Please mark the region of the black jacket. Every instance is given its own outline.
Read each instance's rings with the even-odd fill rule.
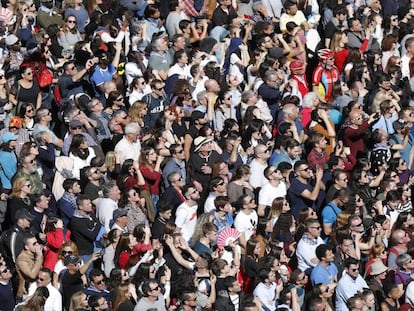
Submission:
[[[222,295],[218,295],[216,299],[215,306],[215,310],[218,311],[236,311],[243,310],[243,306],[244,296],[243,292],[239,292],[239,308],[236,310],[230,298],[226,292],[226,296]]]

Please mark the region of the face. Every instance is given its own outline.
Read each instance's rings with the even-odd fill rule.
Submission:
[[[91,212],[92,210],[92,204],[90,200],[88,199],[86,199],[82,201],[81,204],[79,204],[78,208],[83,211],[87,213]]]
[[[112,200],[116,201],[120,200],[121,192],[117,185],[115,185],[112,189],[110,197]]]
[[[50,282],[51,280],[48,273],[41,271],[39,271],[36,281],[38,286],[47,286]]]
[[[99,304],[99,310],[105,310],[109,308],[107,307],[109,307],[107,302],[105,298],[103,297],[101,298],[100,298],[98,302]]]
[[[36,238],[32,238],[28,240],[27,241],[27,242],[25,246],[25,249],[33,253],[33,254],[35,253],[38,246],[38,242],[37,242]]]
[[[158,297],[160,295],[161,291],[161,290],[160,286],[156,283],[151,283],[150,286],[149,296],[154,297]]]
[[[352,278],[356,279],[359,274],[359,266],[360,265],[356,264],[357,265],[351,264],[349,268],[346,268],[347,272]]]
[[[200,198],[200,194],[198,190],[192,187],[190,188],[189,188],[187,193],[186,198],[190,199],[194,201],[198,200]]]
[[[67,21],[66,24],[69,29],[72,29],[76,27],[76,18],[74,16],[70,16]]]
[[[312,169],[306,164],[302,164],[296,171],[296,172],[298,176],[299,177],[307,179],[312,177],[313,175]]]
[[[29,173],[33,173],[36,172],[37,168],[37,163],[34,155],[30,155],[26,157],[23,166]]]
[[[351,231],[362,233],[364,230],[363,222],[361,218],[358,217],[358,218],[353,219],[350,226]]]
[[[302,148],[300,146],[296,146],[292,148],[288,148],[287,151],[288,155],[293,159],[301,155],[302,153]],[[326,140],[325,141],[326,143]]]
[[[313,237],[315,238],[320,236],[321,232],[321,228],[322,229],[320,224],[318,223],[313,223],[308,229],[308,233]]]

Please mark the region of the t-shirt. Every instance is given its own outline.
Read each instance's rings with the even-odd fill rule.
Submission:
[[[75,274],[70,274],[67,270],[62,277],[62,280],[61,285],[62,283],[63,302],[64,304],[67,308],[68,310],[70,304],[70,300],[73,294],[78,291],[82,291],[83,289],[83,283],[81,278],[82,274],[78,271],[77,270]]]

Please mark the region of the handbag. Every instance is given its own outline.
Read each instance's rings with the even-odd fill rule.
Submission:
[[[38,82],[40,87],[43,88],[51,85],[53,81],[53,76],[52,72],[48,69],[44,69],[39,76],[39,80]]]

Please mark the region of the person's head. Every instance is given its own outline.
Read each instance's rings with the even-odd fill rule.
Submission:
[[[318,219],[308,219],[305,223],[306,228],[308,233],[310,236],[310,237],[315,238],[319,237],[321,233],[321,229],[322,229]]]
[[[315,251],[316,257],[321,261],[329,262],[333,262],[334,258],[334,254],[331,247],[325,244],[322,244],[318,246]]]
[[[27,155],[22,155],[19,159],[20,164],[23,170],[24,171],[30,174],[35,173],[37,170],[37,162],[35,158],[35,155],[31,154],[25,154]]]
[[[78,250],[77,246],[74,242],[69,240],[70,241],[67,241],[59,248],[58,253],[58,258],[59,260],[63,260],[66,256],[75,255],[73,256],[78,256]]]
[[[344,170],[338,169],[336,169],[332,171],[332,178],[337,189],[343,189],[347,188],[348,184],[348,178],[347,174]]]
[[[87,195],[83,194],[79,194],[76,200],[78,207],[79,210],[85,213],[90,213],[92,210],[92,204],[90,199]]]
[[[172,214],[172,207],[171,203],[163,200],[159,200],[157,205],[158,213],[159,217],[160,217],[165,220],[169,220],[171,218]]]
[[[299,160],[294,165],[294,171],[297,177],[299,178],[308,179],[312,177],[313,175],[312,169],[311,168],[307,163],[307,161]]]
[[[149,280],[145,280],[142,285],[142,291],[144,296],[146,297],[150,297],[156,299],[161,293],[161,289],[156,279],[147,279]]]
[[[249,256],[254,258],[258,258],[260,251],[260,244],[258,240],[256,238],[252,237],[247,241],[246,246],[246,256]]]
[[[347,257],[349,258],[346,258],[344,263],[345,265],[345,270],[351,278],[355,279],[357,278],[359,274],[359,270],[360,266],[359,264],[359,260],[356,259],[352,257]]]
[[[217,240],[217,233],[218,229],[216,225],[215,224],[210,222],[207,222],[203,224],[202,227],[203,236],[209,240],[209,242],[212,242]]]
[[[119,201],[121,192],[117,184],[113,181],[108,181],[102,188],[103,194],[105,198],[109,198],[114,201],[117,202]]]
[[[186,185],[182,188],[182,192],[186,200],[190,200],[195,201],[199,199],[200,198],[200,194],[198,190],[192,185]]]
[[[105,277],[102,271],[99,269],[97,269],[95,268],[90,271],[89,276],[91,284],[92,285],[97,289],[100,291],[106,290]]]
[[[36,237],[30,233],[26,232],[25,232],[23,236],[23,242],[24,250],[33,254],[35,254],[38,247],[38,243]]]
[[[384,287],[383,285],[384,292],[387,298],[390,298],[395,301],[401,297],[404,292],[404,290],[402,290],[398,284],[391,282],[384,282]]]
[[[398,267],[402,270],[410,270],[414,268],[414,262],[411,256],[412,255],[406,254],[408,253],[404,253],[398,255],[395,261]]]
[[[72,311],[80,309],[86,309],[88,306],[88,296],[82,291],[78,291],[73,294],[70,300],[70,306],[69,310]]]
[[[36,279],[38,287],[39,286],[45,286],[45,287],[51,283],[52,279],[52,273],[50,269],[46,268],[41,268],[38,273]]]
[[[101,310],[106,310],[109,308],[107,300],[102,296],[100,295],[91,295],[88,300],[88,304],[91,309],[92,310],[96,311]]]

